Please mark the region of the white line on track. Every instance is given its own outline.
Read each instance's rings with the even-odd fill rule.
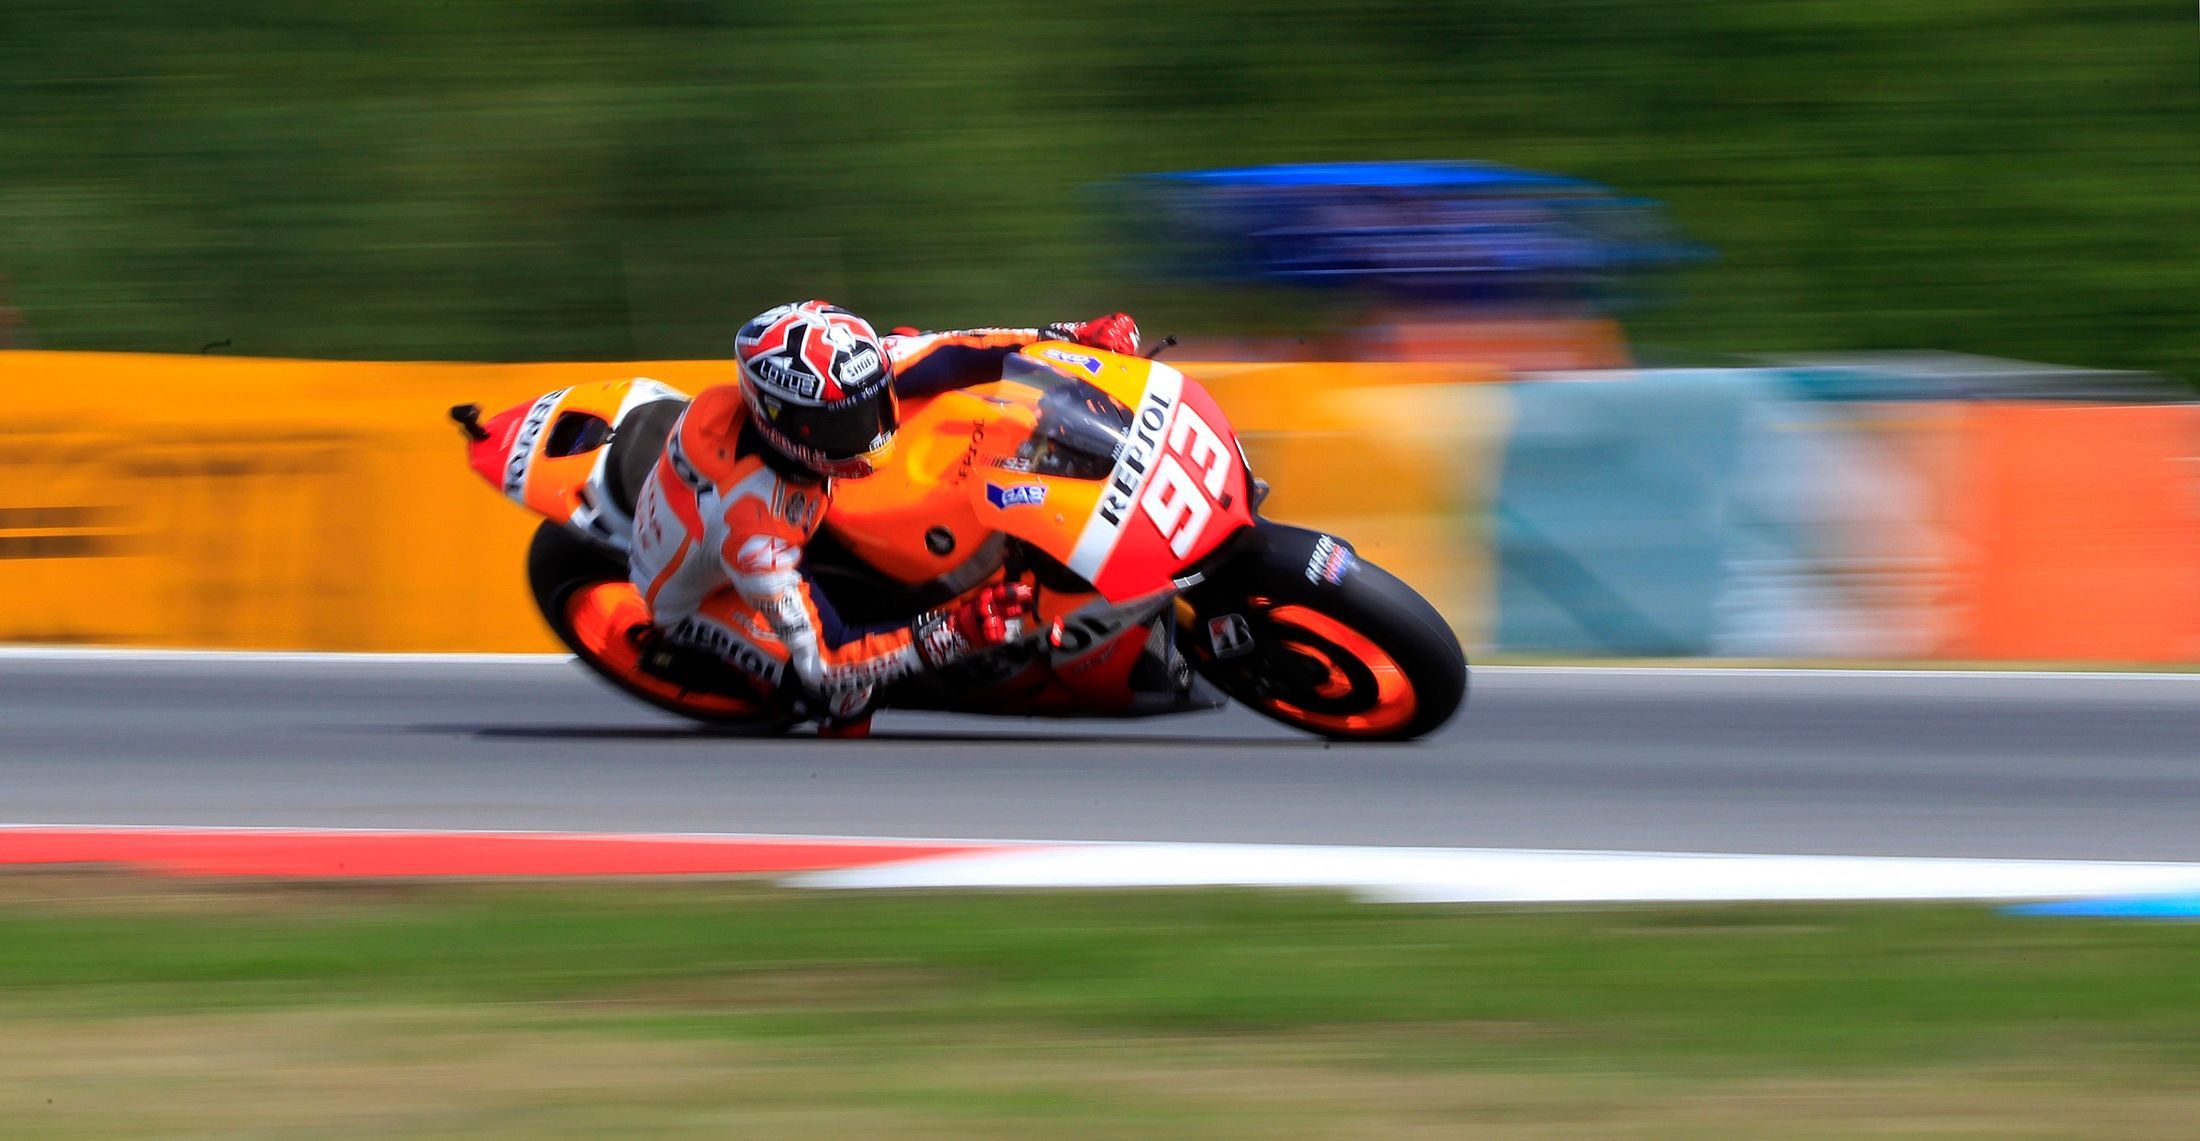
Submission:
[[[1347,889],[1382,902],[1541,903],[1893,900],[2034,900],[2200,892],[2200,864],[2073,861],[1481,849],[1437,849],[1150,843],[1008,848],[912,859],[857,868],[799,874],[787,881],[798,886],[847,889],[1134,888],[1209,886]]]

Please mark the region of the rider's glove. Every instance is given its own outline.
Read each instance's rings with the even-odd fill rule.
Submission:
[[[1117,312],[1090,321],[1078,323],[1060,323],[1047,326],[1043,331],[1052,337],[1123,355],[1136,355],[1139,347],[1139,331],[1134,321],[1127,313]]]
[[[1034,615],[1035,590],[1029,583],[1011,582],[992,584],[966,597],[920,616],[914,625],[916,651],[927,666],[932,668],[1023,639],[1027,620]]]

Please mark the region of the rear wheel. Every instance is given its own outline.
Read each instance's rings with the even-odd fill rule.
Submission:
[[[728,671],[725,689],[692,689],[641,670],[641,637],[650,627],[648,607],[628,578],[620,560],[553,523],[539,526],[529,551],[528,568],[531,591],[544,619],[560,640],[592,671],[631,696],[672,713],[733,733],[774,734],[788,729],[794,722],[765,692]]]
[[[1184,639],[1186,651],[1205,676],[1235,700],[1280,723],[1334,739],[1383,741],[1416,739],[1443,725],[1464,703],[1469,675],[1464,654],[1445,620],[1413,589],[1372,563],[1356,561],[1335,587],[1310,583],[1297,568],[1264,568],[1227,601],[1204,596]]]

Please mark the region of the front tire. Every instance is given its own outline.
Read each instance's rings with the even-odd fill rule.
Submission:
[[[628,579],[625,565],[616,556],[547,521],[538,527],[528,553],[528,576],[533,597],[548,626],[587,668],[629,695],[665,711],[710,725],[719,732],[743,735],[769,735],[783,732],[795,722],[766,692],[738,693],[691,689],[642,671],[638,634],[650,627],[649,607]]]
[[[1179,641],[1200,672],[1236,701],[1279,723],[1337,740],[1400,741],[1421,737],[1445,724],[1464,705],[1469,671],[1463,650],[1443,617],[1412,588],[1374,564],[1356,560],[1335,585],[1310,581],[1297,565],[1258,565],[1234,582],[1227,597],[1205,594],[1194,599],[1193,620]],[[1239,630],[1231,619],[1242,622],[1251,647],[1239,651],[1230,645]],[[1224,622],[1223,658],[1210,623]]]

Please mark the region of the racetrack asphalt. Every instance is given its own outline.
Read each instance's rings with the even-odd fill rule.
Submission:
[[[0,656],[0,823],[190,825],[773,833],[952,838],[1183,840],[1425,846],[2200,860],[2200,676],[2018,675],[1812,671],[1477,669],[1468,710],[1433,739],[1405,746],[1328,746],[1236,710],[1141,721],[1059,722],[884,714],[871,741],[741,740],[704,735],[613,693],[569,662],[137,658]]]

